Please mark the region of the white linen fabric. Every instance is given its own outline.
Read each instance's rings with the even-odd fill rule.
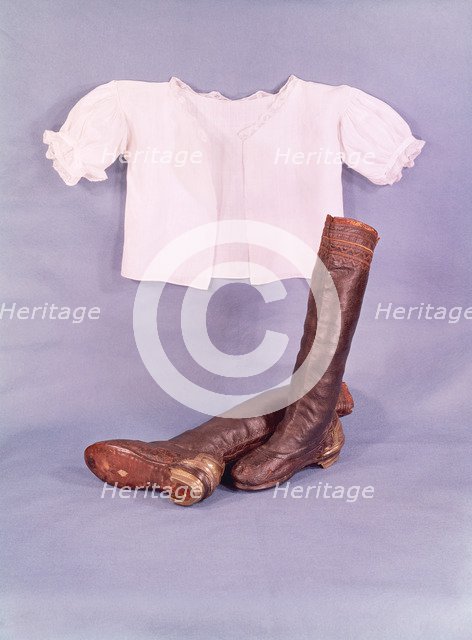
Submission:
[[[414,137],[406,121],[393,109],[379,99],[347,85],[333,86],[302,80],[293,75],[276,94],[261,91],[234,101],[215,91],[200,94],[174,76],[169,82],[114,81],[98,86],[77,102],[58,132],[46,130],[42,137],[48,148],[46,155],[67,186],[76,184],[82,177],[95,182],[107,179],[105,169],[119,157],[127,162],[127,188],[122,276],[138,280],[158,280],[207,289],[212,277],[247,278],[253,285],[293,277],[310,278],[314,262],[295,267],[290,257],[300,239],[317,250],[326,215],[343,216],[341,169],[343,162],[377,185],[391,185],[401,178],[403,167],[412,167],[425,142]],[[286,231],[287,243],[263,248],[249,221],[272,225]],[[159,256],[169,245],[177,266],[171,274]]]

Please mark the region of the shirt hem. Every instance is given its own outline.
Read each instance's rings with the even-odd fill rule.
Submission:
[[[122,277],[140,282],[160,282],[166,284],[172,284],[204,290],[208,290],[212,280],[227,280],[231,282],[238,282],[245,281],[252,285],[257,286],[290,279],[296,279],[311,280],[311,273],[307,275],[288,273],[269,280],[254,280],[250,278],[241,276],[229,277],[211,277],[206,283],[195,281],[195,278],[184,279],[174,278],[167,278],[158,276],[141,276],[128,273],[121,271]]]

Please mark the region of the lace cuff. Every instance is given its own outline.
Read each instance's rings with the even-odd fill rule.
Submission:
[[[90,169],[85,170],[71,141],[67,135],[63,132],[57,132],[46,130],[43,134],[43,141],[48,147],[45,156],[53,161],[53,167],[58,173],[67,186],[73,186],[77,184],[81,177],[85,177],[91,181],[100,181],[108,178],[104,170],[94,169]]]
[[[387,184],[392,185],[400,180],[402,176],[402,172],[404,168],[410,168],[414,166],[414,161],[421,152],[422,149],[425,144],[425,141],[417,139],[411,136],[406,139],[396,152],[393,157],[391,162],[386,169],[385,180],[382,184]]]

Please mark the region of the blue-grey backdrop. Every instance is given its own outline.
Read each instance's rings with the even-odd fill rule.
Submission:
[[[470,113],[470,2],[418,0],[406,2],[314,2],[273,0],[92,2],[11,0],[2,4],[2,278],[2,301],[9,305],[100,306],[101,320],[80,323],[2,318],[3,369],[2,432],[3,607],[1,637],[10,640],[270,639],[461,639],[470,638],[470,453],[471,321],[375,319],[377,304],[471,306],[471,240],[469,144],[472,137]],[[44,156],[42,130],[59,128],[72,105],[91,88],[113,79],[167,80],[175,74],[198,90],[217,89],[231,97],[278,88],[290,75],[331,84],[349,84],[380,97],[399,111],[427,143],[414,168],[394,187],[376,187],[349,170],[344,175],[346,213],[374,225],[382,235],[346,377],[357,400],[355,413],[344,421],[348,440],[339,463],[328,470],[306,470],[294,484],[373,485],[376,492],[371,500],[273,498],[272,491],[248,494],[222,487],[206,502],[185,510],[160,499],[100,499],[102,485],[82,464],[82,450],[89,442],[108,437],[165,438],[205,418],[181,405],[158,388],[141,363],[132,332],[132,310],[137,283],[120,277],[125,180],[123,165],[113,165],[107,182],[64,186]],[[288,333],[291,342],[279,369],[288,372],[301,332],[307,293],[306,282],[291,279],[286,301],[265,305],[257,291],[243,283],[231,283],[214,295],[209,314],[209,332],[218,347],[234,354],[255,348],[267,327]],[[161,312],[166,344],[183,367],[186,356],[175,332],[183,288],[169,285]]]

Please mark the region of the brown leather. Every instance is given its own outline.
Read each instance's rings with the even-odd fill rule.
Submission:
[[[121,487],[141,488],[152,487],[169,491],[170,496],[174,502],[187,506],[210,495],[220,481],[224,468],[224,463],[236,460],[264,442],[273,432],[277,424],[283,417],[284,409],[263,416],[241,419],[216,417],[167,441],[146,442],[124,439],[101,441],[87,447],[84,455],[86,464],[95,475],[107,483]],[[353,401],[347,385],[343,382],[338,401],[339,416],[353,412]]]
[[[166,491],[175,503],[187,506],[203,499],[212,493],[219,483],[224,470],[224,465],[221,460],[201,452],[191,451],[169,441],[150,443],[134,440],[109,440],[96,443],[87,447],[84,454],[86,463],[92,472],[103,481],[116,486],[144,489],[150,486],[157,491]]]
[[[283,419],[285,408],[263,416],[241,419],[218,417],[213,418],[199,426],[189,430],[173,438],[168,442],[177,444],[191,451],[205,452],[220,458],[225,462],[232,462],[261,444],[270,437],[276,426]],[[339,415],[346,415],[352,412],[353,400],[347,386],[344,382],[339,393],[336,410],[339,409]]]
[[[341,424],[336,409],[346,362],[360,312],[374,249],[379,239],[375,229],[359,221],[328,216],[325,225],[318,255],[329,272],[336,287],[341,309],[341,329],[334,355],[327,369],[317,384],[297,401],[287,407],[284,416],[267,442],[239,460],[232,470],[233,481],[238,488],[253,490],[266,488],[288,479],[297,471],[311,464],[329,465],[336,461],[344,441]],[[310,294],[304,334],[300,354],[308,354],[315,333],[321,344],[329,344],[333,326],[326,322],[313,322],[315,302]]]

